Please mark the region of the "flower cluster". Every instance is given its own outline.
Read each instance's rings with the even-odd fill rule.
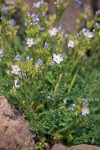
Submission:
[[[89,103],[87,99],[82,99],[83,105],[82,111],[82,115],[85,116],[89,114],[90,114],[90,109],[89,111],[88,103]]]
[[[80,140],[81,144],[85,138],[85,142],[90,143],[91,139],[89,135],[89,141],[84,136],[88,130],[93,131],[93,125],[91,120],[93,113],[96,114],[100,111],[94,113],[95,110],[92,110],[92,107],[99,107],[99,105],[96,105],[95,94],[98,102],[99,100],[99,85],[97,80],[99,76],[99,48],[100,50],[99,41],[99,30],[100,25],[99,18],[100,13],[99,9],[96,13],[95,20],[86,24],[86,28],[78,30],[73,34],[67,33],[66,35],[66,31],[62,25],[58,25],[58,21],[63,13],[66,7],[70,5],[71,1],[61,0],[56,0],[56,15],[48,15],[48,3],[43,0],[37,0],[37,2],[33,4],[33,12],[26,12],[25,8],[21,9],[19,5],[13,6],[13,4],[19,2],[19,0],[8,0],[1,6],[1,15],[5,15],[0,17],[0,29],[1,33],[0,38],[1,45],[0,46],[0,94],[4,94],[5,90],[8,97],[12,97],[13,96],[17,106],[26,116],[28,121],[31,125],[34,130],[42,136],[49,135],[50,138],[55,137],[54,133],[59,134],[56,136],[62,135],[62,142],[64,138],[71,143],[77,144]],[[21,16],[23,17],[20,22],[22,26],[15,20],[13,20],[15,14],[10,16],[11,11],[10,8],[15,12],[15,6],[18,10],[20,9],[19,13],[22,12]],[[83,21],[86,20],[88,12],[82,15],[79,21],[80,24],[83,16]],[[82,0],[74,0],[80,5],[82,4]],[[92,56],[88,57],[87,55],[88,50]],[[82,97],[86,97],[89,99],[82,99]],[[75,116],[74,122],[72,121]],[[83,136],[83,130],[85,133]],[[45,149],[44,147],[40,149]],[[78,136],[81,135],[81,138]]]

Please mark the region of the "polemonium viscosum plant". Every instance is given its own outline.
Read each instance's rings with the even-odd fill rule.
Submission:
[[[51,138],[57,141],[64,141],[69,144],[70,143],[77,144],[84,143],[95,144],[99,145],[100,132],[99,127],[99,97],[99,72],[100,74],[99,65],[100,64],[99,57],[99,38],[100,26],[94,23],[96,19],[99,25],[99,14],[96,15],[94,21],[87,23],[87,27],[84,28],[74,35],[66,33],[61,25],[57,26],[59,19],[66,6],[68,6],[69,2],[67,3],[63,1],[56,1],[56,14],[52,16],[48,16],[47,13],[48,7],[47,3],[41,0],[33,4],[34,13],[26,12],[24,16],[23,31],[23,35],[17,32],[19,28],[13,19],[8,20],[4,17],[0,24],[0,33],[1,31],[0,39],[1,43],[0,54],[0,66],[1,70],[0,74],[1,82],[3,86],[5,91],[0,93],[7,91],[5,94],[17,108],[21,110],[24,114],[32,129],[36,131],[39,135],[40,139],[44,139],[44,142],[48,142]]]

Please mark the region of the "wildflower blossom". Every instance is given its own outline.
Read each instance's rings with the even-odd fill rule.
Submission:
[[[9,4],[13,4],[11,5],[15,4],[15,0],[9,0]]]
[[[85,28],[84,28],[82,29],[82,33],[84,33],[88,30]]]
[[[72,107],[76,107],[76,104],[72,104]]]
[[[62,29],[61,34],[63,37],[64,38],[65,38],[69,35],[65,33],[65,30],[63,30]]]
[[[12,19],[8,21],[8,24],[10,28],[15,27],[15,21]]]
[[[70,108],[69,109],[69,110],[73,110],[76,106],[76,104],[72,104]]]
[[[62,63],[63,59],[62,57],[61,54],[57,54],[53,53],[53,60],[55,63],[60,64],[61,61]]]
[[[0,57],[3,57],[4,55],[4,50],[2,49],[0,49]]]
[[[69,35],[65,33],[66,34],[63,34],[64,39],[65,38]]]
[[[91,113],[90,112],[90,111],[88,107],[86,106],[85,105],[82,109],[82,115],[85,116]]]
[[[82,0],[76,0],[76,1],[80,6],[82,4]]]
[[[77,32],[76,37],[79,37],[81,35],[78,33]]]
[[[6,6],[2,8],[1,11],[2,12],[6,14],[8,13],[9,9],[9,8],[10,7]]]
[[[46,14],[46,12],[42,12],[42,16],[45,16]]]
[[[37,1],[39,2],[34,3],[32,7],[35,8],[39,9],[39,8],[44,6],[44,1],[42,0]]]
[[[65,1],[66,0],[61,0],[59,1],[63,3]]]
[[[54,66],[55,64],[55,62],[53,60],[50,64],[50,66]]]
[[[15,88],[19,88],[20,87],[20,83],[18,79],[14,81],[14,84]]]
[[[32,14],[31,17],[34,22],[37,23],[39,22],[39,16],[36,14]]]
[[[84,99],[82,100],[83,104],[88,104],[88,100],[86,99]]]
[[[26,38],[26,45],[27,43],[28,47],[33,47],[31,46],[35,43],[33,43],[33,38]]]
[[[84,36],[89,38],[93,38],[93,32],[90,32],[88,29],[84,28],[83,27],[82,32]]]
[[[99,27],[100,25],[98,22],[95,22],[94,27]]]
[[[33,45],[37,45],[38,43],[38,41],[33,41]]]
[[[27,11],[25,14],[26,16],[30,16],[31,15],[30,12]]]
[[[2,16],[1,15],[0,20],[4,20],[4,16]]]
[[[26,76],[26,71],[22,71],[21,73],[22,77]]]
[[[74,40],[69,40],[68,45],[68,47],[69,49],[74,48]]]
[[[18,64],[14,64],[16,65],[12,65],[12,73],[16,75],[20,75],[20,66],[19,68]]]
[[[19,61],[20,60],[20,56],[18,55],[16,55],[14,59],[15,60]]]
[[[96,11],[96,15],[100,15],[100,9]]]
[[[93,32],[91,32],[88,30],[83,33],[84,36],[89,38],[93,38]]]
[[[24,26],[27,26],[28,25],[28,21],[26,20],[24,20]]]
[[[49,33],[51,37],[56,36],[56,35],[58,31],[58,29],[54,27],[55,28],[50,29],[49,32]]]
[[[43,70],[45,70],[45,67],[40,68]]]
[[[40,59],[38,59],[36,63],[36,65],[37,67],[42,66],[42,60]]]
[[[49,46],[49,45],[46,41],[44,44],[44,48],[48,48]]]

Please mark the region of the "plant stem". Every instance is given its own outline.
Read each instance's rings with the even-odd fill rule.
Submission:
[[[80,68],[81,67],[78,67],[73,77],[69,87],[68,90],[67,94],[69,94],[75,82],[78,72]]]

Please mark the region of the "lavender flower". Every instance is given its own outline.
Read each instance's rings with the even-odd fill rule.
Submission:
[[[100,15],[100,9],[96,11],[96,15]]]
[[[1,15],[0,20],[4,20],[4,16],[2,16]]]
[[[66,0],[60,0],[61,4],[62,3]]]
[[[69,35],[65,33],[66,34],[63,34],[64,39],[65,38]]]
[[[15,27],[15,21],[12,19],[8,21],[8,24],[10,28]]]
[[[82,0],[76,0],[76,1],[80,6],[82,4]]]
[[[73,111],[73,107],[69,107],[70,112],[72,109]]]
[[[28,25],[28,21],[26,20],[24,20],[24,26],[27,26]]]
[[[26,39],[26,43],[28,47],[32,47],[33,43],[33,38],[26,38],[25,41]]]
[[[51,29],[50,28],[49,33],[51,37],[56,36],[56,35],[58,31],[59,30],[55,27]]]
[[[12,73],[16,75],[20,75],[20,66],[19,68],[18,64],[14,64],[16,65],[12,65]]]
[[[25,41],[26,39],[26,43],[28,47],[32,47],[34,45],[38,44],[38,41],[34,41],[33,38],[26,38]]]
[[[88,104],[88,100],[86,99],[82,99],[83,104]]]
[[[76,104],[72,104],[70,108],[69,109],[69,110],[73,110],[76,106]]]
[[[20,83],[18,79],[14,81],[14,84],[15,88],[19,88],[20,87]]]
[[[31,15],[30,12],[27,11],[25,14],[26,16],[30,16]]]
[[[33,41],[33,45],[37,45],[38,43],[38,41]]]
[[[50,64],[50,66],[54,66],[55,64],[56,63],[52,61]]]
[[[68,45],[68,47],[69,49],[74,48],[74,40],[69,40]]]
[[[45,70],[45,67],[40,68],[43,70]]]
[[[83,33],[84,36],[89,38],[93,38],[93,32],[91,32],[87,30],[87,31]]]
[[[39,2],[34,3],[32,7],[35,8],[39,9],[39,8],[44,6],[44,1],[42,0],[37,1]]]
[[[60,64],[61,61],[62,63],[63,59],[62,57],[61,54],[57,54],[53,53],[53,60],[55,63]]]
[[[8,13],[9,9],[9,8],[10,7],[6,6],[2,8],[1,11],[2,12],[6,14]]]
[[[50,45],[46,42],[45,41],[44,48],[48,48],[49,46]]]
[[[32,14],[31,17],[34,23],[35,21],[36,25],[39,21],[39,16],[36,14]]]
[[[76,107],[76,104],[72,104],[72,107]]]
[[[93,32],[90,32],[88,29],[84,28],[82,30],[83,35],[88,38],[93,38]]]
[[[94,27],[99,27],[100,25],[98,22],[95,22]]]
[[[42,12],[42,16],[45,16],[46,14],[46,12]]]
[[[14,59],[15,60],[19,61],[20,60],[20,56],[18,55],[16,55]]]
[[[11,5],[15,4],[15,0],[9,0],[9,4],[13,4]]]
[[[2,49],[0,49],[0,57],[3,57],[4,55],[4,50]]]
[[[79,37],[81,35],[78,33],[77,32],[76,37]]]
[[[42,60],[40,59],[38,59],[36,63],[36,65],[37,67],[42,66]]]
[[[86,106],[85,105],[82,109],[82,115],[85,116],[91,113],[90,112],[90,111],[88,107]]]

